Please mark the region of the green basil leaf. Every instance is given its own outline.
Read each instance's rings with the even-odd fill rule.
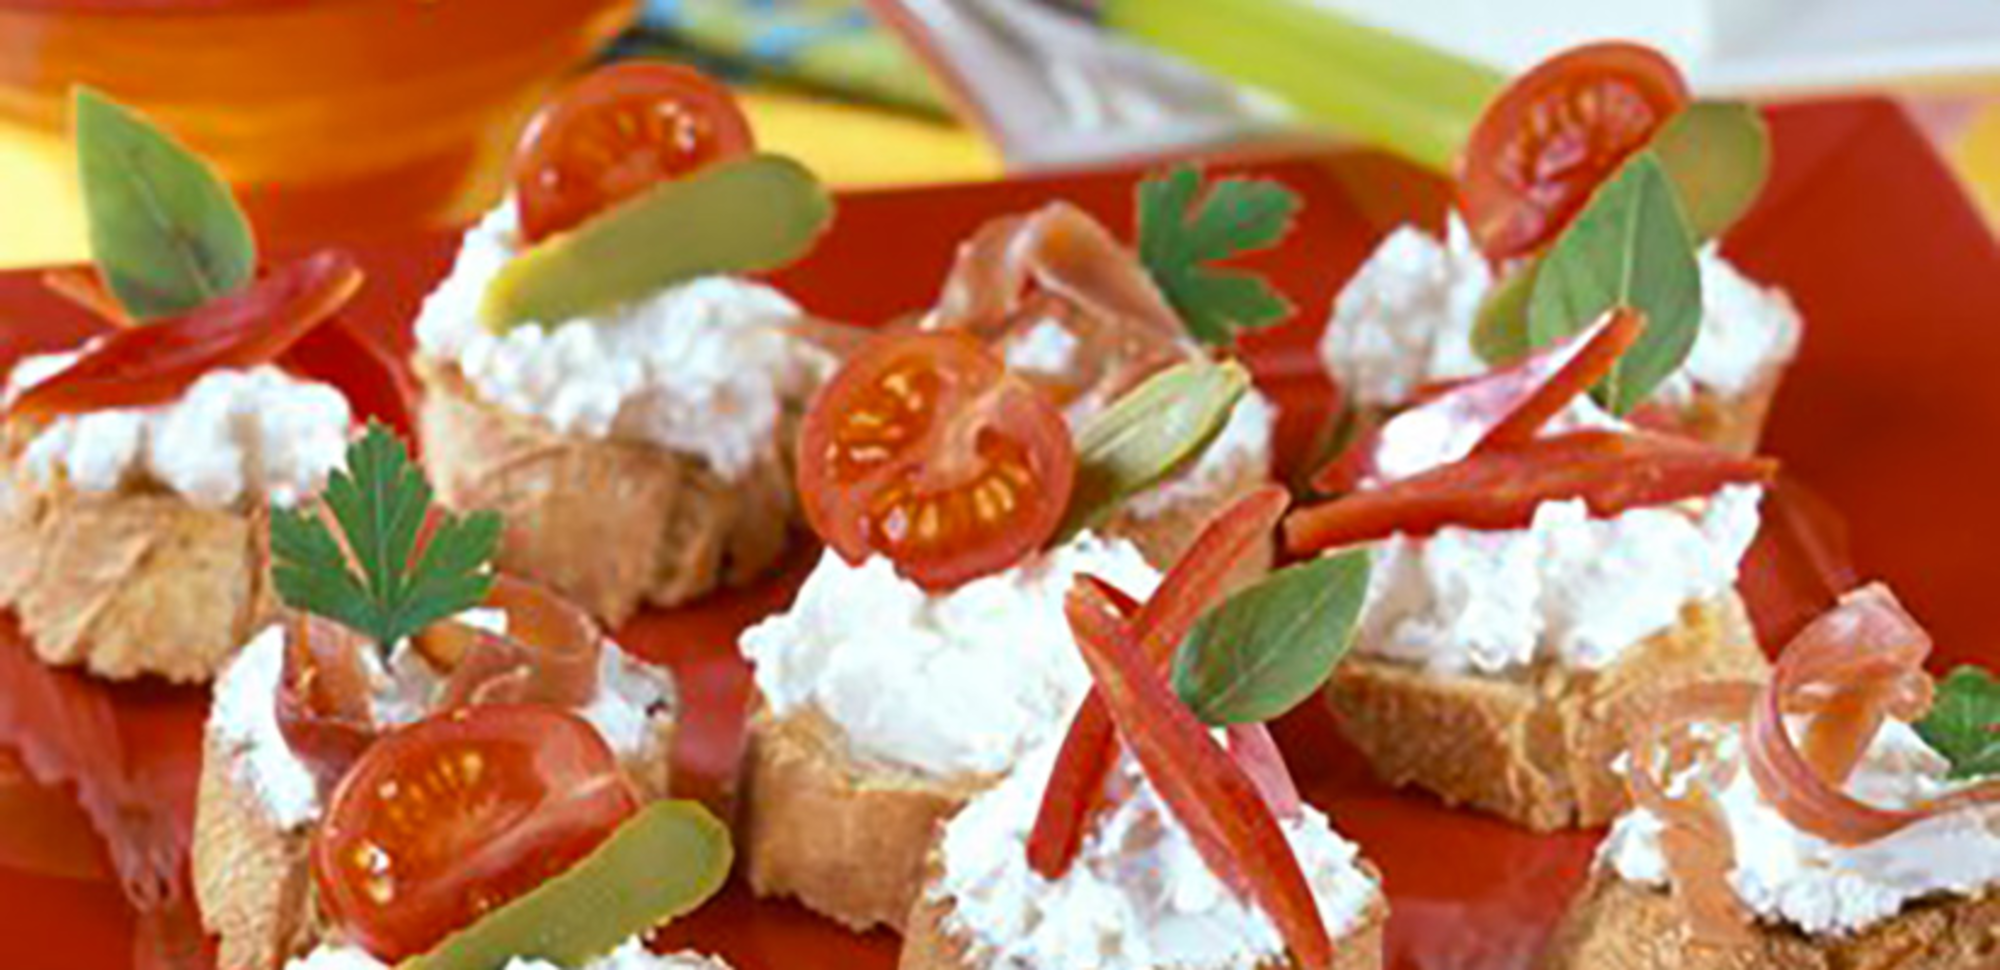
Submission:
[[[573,867],[445,938],[429,952],[401,961],[397,970],[495,970],[516,958],[537,959],[564,967],[581,967],[632,937],[695,909],[720,889],[729,874],[733,852],[727,827],[699,804],[691,801],[664,801],[646,806]]]
[[[1154,487],[1191,465],[1225,428],[1238,401],[1250,389],[1249,373],[1238,363],[1197,360],[1156,374],[1089,420],[1076,434],[1077,472],[1065,524],[1059,535],[1066,537],[1099,523],[1128,497]]]
[[[1528,330],[1532,346],[1545,346],[1589,326],[1605,312],[1617,306],[1630,306],[1646,314],[1647,329],[1593,394],[1609,411],[1626,415],[1681,365],[1693,347],[1702,317],[1700,278],[1691,234],[1671,181],[1656,157],[1649,151],[1636,154],[1596,195],[1553,245],[1542,263],[1529,305]]]
[[[1479,308],[1471,338],[1473,349],[1485,363],[1497,366],[1507,364],[1526,356],[1533,347],[1529,333],[1528,319],[1530,300],[1540,272],[1540,259],[1531,259],[1511,271],[1488,291]]]
[[[147,320],[187,313],[250,282],[256,262],[255,244],[248,221],[227,186],[200,158],[135,112],[83,87],[74,95],[74,127],[92,257],[114,296],[132,317]]]
[[[1695,238],[1705,240],[1719,237],[1756,201],[1768,177],[1771,163],[1770,137],[1762,115],[1755,107],[1739,102],[1697,101],[1670,119],[1654,137],[1651,147],[1673,182]]]
[[[1984,670],[1967,666],[1955,670],[1939,684],[1931,710],[1914,726],[1926,743],[1952,763],[1951,777],[1960,779],[2000,774],[2000,682]]]
[[[1172,682],[1177,694],[1204,723],[1215,725],[1263,722],[1282,715],[1319,689],[1351,645],[1356,620],[1369,586],[1370,558],[1367,549],[1357,549],[1290,566],[1233,595],[1197,622],[1176,653]]]

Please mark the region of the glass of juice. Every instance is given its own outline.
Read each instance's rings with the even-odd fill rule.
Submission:
[[[64,130],[70,87],[85,84],[141,109],[214,161],[235,186],[265,239],[275,244],[363,237],[461,221],[495,198],[520,126],[543,93],[633,20],[639,0],[0,0],[0,124],[24,124],[54,132]]]

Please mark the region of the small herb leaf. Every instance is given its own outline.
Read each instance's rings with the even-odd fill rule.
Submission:
[[[1952,765],[1951,777],[1960,779],[2000,774],[2000,681],[1984,670],[1968,666],[1955,669],[1939,686],[1930,713],[1914,726],[1926,743],[1948,759]]]
[[[1673,182],[1695,238],[1705,240],[1719,237],[1756,201],[1768,177],[1771,159],[1770,135],[1759,110],[1742,102],[1696,101],[1667,121],[1653,139],[1652,149]]]
[[[1138,189],[1138,253],[1158,288],[1182,318],[1190,335],[1203,343],[1220,346],[1231,344],[1238,330],[1260,328],[1280,322],[1293,311],[1288,301],[1260,277],[1243,271],[1218,268],[1210,264],[1273,246],[1289,232],[1302,200],[1276,181],[1235,177],[1216,179],[1204,188],[1202,172],[1194,165],[1183,165],[1142,182]]]
[[[426,521],[432,518],[432,492],[400,440],[382,426],[371,423],[365,435],[347,451],[345,469],[332,474],[322,496],[342,534],[337,539],[323,518],[306,508],[273,511],[271,521],[274,584],[287,605],[341,622],[386,646],[483,601],[494,581],[488,565],[498,545],[501,521],[490,511],[464,516],[438,513],[419,557],[419,540]]]
[[[1649,151],[1634,156],[1596,195],[1554,244],[1541,265],[1529,303],[1528,328],[1531,346],[1545,346],[1585,328],[1615,306],[1629,306],[1645,312],[1649,327],[1594,393],[1600,403],[1617,415],[1630,412],[1683,363],[1695,342],[1702,315],[1700,278],[1691,235],[1672,184],[1657,158]]]
[[[1490,289],[1480,305],[1471,338],[1473,349],[1487,364],[1497,366],[1507,364],[1526,356],[1534,348],[1529,335],[1528,318],[1530,301],[1539,276],[1540,260],[1529,260],[1505,276]]]
[[[1355,622],[1368,588],[1370,565],[1368,550],[1358,549],[1290,566],[1235,594],[1200,619],[1183,642],[1175,658],[1172,683],[1178,695],[1203,722],[1213,725],[1263,722],[1278,717],[1318,690],[1350,647]]]
[[[1250,377],[1241,364],[1198,360],[1158,373],[1087,421],[1076,435],[1077,474],[1065,523],[1059,535],[1067,537],[1101,522],[1124,500],[1173,476],[1197,459],[1226,426],[1236,405],[1250,387]]]
[[[257,255],[250,225],[226,185],[200,158],[135,112],[83,87],[74,94],[74,129],[92,256],[115,298],[132,318],[147,320],[186,313],[245,285],[252,277]]]

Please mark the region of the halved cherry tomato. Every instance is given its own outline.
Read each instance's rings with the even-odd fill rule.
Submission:
[[[1512,448],[1479,452],[1452,464],[1294,513],[1284,524],[1288,548],[1299,555],[1400,534],[1425,537],[1447,526],[1494,530],[1526,527],[1542,502],[1583,498],[1593,516],[1611,516],[1632,508],[1660,505],[1710,493],[1731,483],[1769,483],[1776,477],[1776,461],[1739,455],[1696,442],[1659,435],[1585,430],[1534,440]]]
[[[1040,389],[1008,373],[998,356],[963,332],[933,332],[883,336],[860,351],[815,397],[802,427],[798,466],[800,492],[809,519],[818,533],[850,563],[876,552],[889,558],[904,576],[929,589],[946,588],[1007,567],[1049,540],[1066,511],[1075,473],[1075,450],[1064,416]]]
[[[1690,100],[1686,84],[1670,60],[1650,48],[1628,42],[1602,42],[1579,47],[1550,58],[1512,83],[1483,113],[1460,157],[1457,176],[1457,205],[1483,251],[1496,261],[1526,254],[1552,239],[1584,205],[1599,184]]]
[[[39,418],[118,407],[146,406],[172,400],[203,375],[217,368],[245,368],[274,361],[332,317],[357,291],[364,276],[350,256],[337,250],[325,250],[276,270],[244,289],[219,298],[180,318],[108,333],[66,369],[25,391],[8,410],[11,416]]]
[[[638,810],[638,797],[619,771],[615,756],[592,725],[561,709],[538,705],[496,705],[456,709],[386,735],[372,746],[333,792],[325,822],[312,840],[311,862],[322,902],[339,929],[378,958],[391,964],[431,949],[442,938],[571,867]]]
[[[523,234],[531,242],[575,226],[659,182],[678,177],[718,160],[748,153],[755,146],[748,122],[727,89],[694,69],[661,62],[628,61],[594,71],[560,92],[529,126],[517,156],[513,175]]]

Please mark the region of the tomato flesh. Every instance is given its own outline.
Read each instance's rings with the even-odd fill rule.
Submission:
[[[1661,126],[1690,101],[1687,88],[1675,65],[1653,49],[1627,42],[1603,42],[1575,48],[1547,60],[1511,84],[1482,115],[1464,149],[1457,175],[1457,204],[1482,250],[1495,261],[1527,254],[1553,239],[1586,203],[1595,189],[1631,155],[1646,145]]]
[[[848,561],[857,563],[872,553],[887,556],[904,576],[929,589],[944,589],[1009,566],[1045,543],[1060,525],[1074,480],[1076,457],[1064,415],[1042,391],[1008,373],[998,357],[972,337],[952,331],[880,337],[857,354],[816,396],[801,431],[799,483],[808,517],[821,536]]]
[[[605,742],[590,724],[561,709],[539,705],[494,705],[453,710],[388,734],[371,747],[335,789],[323,826],[313,835],[312,866],[324,908],[347,936],[388,964],[428,951],[444,937],[574,865],[638,810],[638,800]]]
[[[517,156],[514,175],[523,235],[530,243],[576,226],[661,181],[677,178],[713,162],[751,152],[755,144],[747,120],[727,89],[694,69],[661,62],[628,61],[593,71],[559,94],[530,125]]]

